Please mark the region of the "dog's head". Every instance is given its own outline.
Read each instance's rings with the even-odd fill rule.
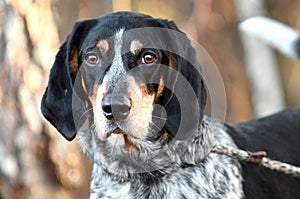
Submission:
[[[137,162],[146,160],[144,153],[151,154],[173,140],[185,140],[198,133],[198,128],[202,121],[203,111],[206,101],[206,91],[194,50],[188,38],[177,27],[172,21],[157,19],[142,14],[127,12],[120,12],[107,15],[100,18],[76,23],[66,42],[61,46],[51,71],[49,82],[42,101],[42,112],[46,119],[68,140],[72,140],[85,121],[88,125],[88,130],[80,132],[79,139],[83,147],[92,158],[102,164],[110,164],[116,161],[124,163],[130,161],[128,155]]]

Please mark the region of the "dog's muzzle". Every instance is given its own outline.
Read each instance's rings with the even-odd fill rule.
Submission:
[[[115,96],[109,95],[105,97],[104,97],[102,101],[102,108],[104,116],[109,120],[112,120],[119,121],[124,119],[129,115],[131,107],[131,99],[125,96]]]

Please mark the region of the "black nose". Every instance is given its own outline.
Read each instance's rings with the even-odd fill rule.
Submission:
[[[102,108],[104,116],[109,120],[113,120],[113,119],[117,121],[121,120],[127,117],[130,111],[131,107],[131,101],[128,97],[122,96],[106,96],[108,97],[104,97],[102,101]]]

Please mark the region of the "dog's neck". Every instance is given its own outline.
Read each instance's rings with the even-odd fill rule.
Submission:
[[[119,170],[113,169],[108,165],[103,164],[100,162],[95,162],[95,167],[100,167],[102,171],[106,173],[114,179],[122,181],[126,181],[143,180],[147,181],[157,179],[166,175],[169,175],[179,170],[179,169],[199,164],[209,153],[214,144],[214,138],[213,131],[210,126],[206,121],[203,121],[198,130],[195,134],[188,138],[184,140],[178,140],[172,139],[164,148],[160,153],[155,156],[156,159],[160,159],[158,169],[152,169],[155,168],[145,164],[145,167],[149,166],[149,169],[145,168],[144,172],[130,172],[128,168]],[[150,159],[149,164],[152,163]]]
[[[235,147],[233,140],[228,135],[218,124],[223,125],[210,120],[208,123],[204,123],[197,133],[192,137],[182,141],[177,141],[168,146],[170,153],[161,157],[167,159],[165,167],[151,172],[135,173],[127,173],[123,171],[112,172],[103,165],[94,163],[92,178],[90,189],[92,198],[104,197],[119,198],[178,198],[178,196],[183,196],[188,193],[190,198],[224,198],[228,199],[237,198],[242,198],[243,194],[242,189],[242,180],[240,166],[238,162],[228,157],[210,152],[211,148],[214,144],[218,144]],[[173,158],[168,158],[168,154]],[[216,128],[213,126],[219,126]],[[172,159],[172,162],[168,160]]]

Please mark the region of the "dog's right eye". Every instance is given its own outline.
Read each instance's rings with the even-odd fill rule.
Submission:
[[[91,65],[94,65],[98,63],[98,57],[96,53],[88,53],[85,57],[86,62]]]
[[[144,64],[150,64],[156,61],[157,58],[156,58],[155,54],[151,52],[148,52],[144,54],[141,61],[143,65]]]

